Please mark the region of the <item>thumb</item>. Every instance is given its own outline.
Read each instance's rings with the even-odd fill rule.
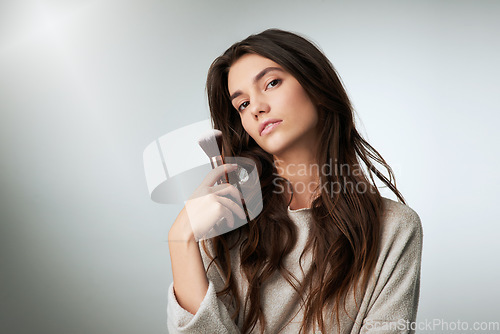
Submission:
[[[210,171],[205,178],[202,183],[203,185],[208,186],[212,186],[226,173],[233,171],[237,169],[237,164],[225,164],[218,166]]]

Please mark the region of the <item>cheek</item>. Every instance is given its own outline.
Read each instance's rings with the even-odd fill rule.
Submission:
[[[251,128],[249,120],[245,117],[240,115],[241,123],[243,127],[243,128],[247,134],[248,134],[253,138],[254,138],[253,133],[253,129]]]
[[[303,124],[304,126],[314,124],[318,122],[318,116],[316,108],[307,95],[305,96],[296,96],[294,100],[291,103],[293,112],[289,113],[289,117],[300,124]]]
[[[296,95],[297,99],[296,104],[302,106],[302,110],[304,111],[304,116],[311,121],[309,122],[316,124],[318,120],[318,116],[317,109],[316,107],[307,94],[302,88],[300,93]]]
[[[288,99],[287,104],[294,107],[293,109],[301,111],[302,117],[306,116],[306,114],[309,118],[316,109],[309,96],[298,82],[296,84],[291,86],[290,89],[289,94],[287,94]]]
[[[305,96],[299,95],[294,95],[293,101],[292,99],[291,102],[292,105],[297,107],[302,110],[308,111],[310,108],[310,101]]]

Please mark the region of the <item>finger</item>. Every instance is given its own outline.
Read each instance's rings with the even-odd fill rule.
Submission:
[[[231,196],[237,202],[235,203],[239,203],[242,199],[243,198],[242,194],[234,185],[230,184],[220,184],[222,185],[217,185],[213,187],[212,186],[213,192],[215,195],[227,197],[227,195]]]
[[[218,166],[210,171],[205,178],[202,183],[206,186],[212,186],[226,173],[233,171],[237,169],[237,165],[235,164],[225,164]]]
[[[228,198],[218,196],[217,200],[224,206],[231,211],[231,212],[236,214],[239,218],[244,219],[246,218],[245,212],[241,206],[235,203],[235,202]]]
[[[214,227],[218,228],[216,227],[224,228],[224,222],[228,223],[226,225],[232,228],[234,227],[234,217],[232,211],[226,207],[222,204],[221,205],[221,218],[215,223]]]

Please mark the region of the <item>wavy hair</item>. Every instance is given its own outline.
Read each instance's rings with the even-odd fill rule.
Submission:
[[[352,105],[337,73],[333,66],[319,48],[305,38],[293,33],[276,29],[269,29],[234,44],[212,63],[208,73],[206,86],[213,127],[223,133],[224,156],[249,157],[256,163],[261,183],[263,210],[257,217],[238,229],[211,239],[214,255],[210,255],[206,243],[202,240],[202,246],[211,260],[209,267],[215,262],[225,277],[225,286],[216,296],[230,295],[235,300],[236,310],[232,315],[233,321],[238,315],[241,307],[231,265],[230,250],[238,245],[242,272],[249,282],[244,308],[249,310],[244,316],[243,333],[250,333],[259,320],[262,334],[267,323],[262,310],[260,289],[277,270],[282,275],[301,297],[304,314],[301,330],[308,332],[315,321],[321,331],[326,333],[322,310],[326,307],[339,324],[339,315],[345,307],[346,296],[352,287],[364,289],[377,260],[382,209],[382,198],[373,177],[373,172],[406,205],[405,199],[397,189],[393,171],[379,153],[361,137],[355,127]],[[322,259],[311,264],[311,269],[302,282],[284,267],[284,259],[292,250],[297,240],[297,231],[287,212],[288,202],[283,192],[277,191],[277,187],[285,185],[286,180],[279,177],[272,155],[260,148],[244,129],[238,113],[231,103],[228,88],[228,73],[231,66],[242,56],[249,53],[261,55],[275,62],[296,78],[317,108],[320,127],[318,131],[319,140],[317,160],[320,166],[329,165],[333,170],[333,160],[341,166],[349,166],[352,172],[345,176],[334,173],[320,175],[320,184],[336,184],[344,191],[328,192],[328,187],[321,187],[320,194],[313,202],[311,207],[312,219],[308,241],[298,263],[307,251],[311,251],[314,259]],[[388,171],[389,180],[376,168],[372,161],[378,163]],[[231,242],[233,236],[238,238],[236,242]]]

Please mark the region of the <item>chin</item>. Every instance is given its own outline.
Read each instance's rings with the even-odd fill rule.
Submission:
[[[279,156],[284,151],[282,147],[278,147],[260,146],[263,150],[272,155]]]
[[[278,155],[283,152],[286,148],[286,146],[283,141],[282,139],[277,138],[273,138],[267,143],[258,143],[259,146],[265,151],[270,154],[274,155]]]

